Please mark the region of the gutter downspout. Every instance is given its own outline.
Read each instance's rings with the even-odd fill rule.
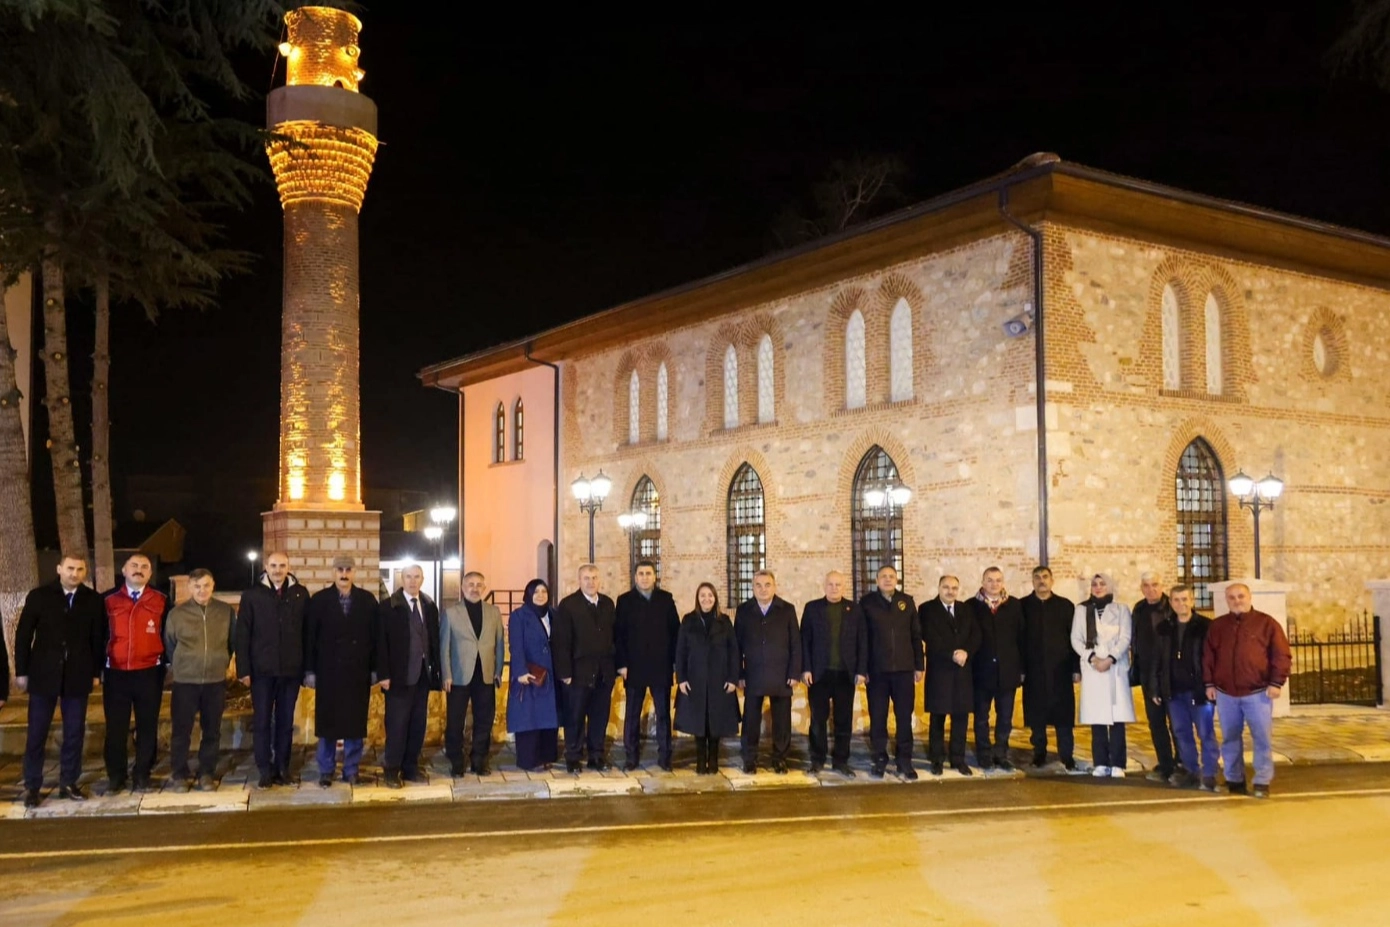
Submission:
[[[1033,272],[1035,355],[1035,390],[1037,429],[1037,461],[1039,565],[1048,566],[1049,513],[1047,440],[1045,371],[1043,243],[1041,231],[1018,219],[1008,211],[1009,184],[999,188],[998,201],[999,214],[1006,220],[1029,236],[1033,245]]]
[[[560,369],[556,364],[531,357],[532,344],[528,340],[525,345],[525,358],[528,362],[549,367],[553,373],[553,498],[554,502],[553,521],[552,550],[554,575],[547,578],[548,583],[553,590],[559,581],[560,561],[560,438],[561,434],[560,419]]]

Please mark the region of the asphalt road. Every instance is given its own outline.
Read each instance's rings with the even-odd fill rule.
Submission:
[[[803,921],[839,924],[1102,925],[1389,923],[1390,766],[1281,767],[1270,802],[1169,790],[1133,780],[1096,782],[1082,777],[862,788],[846,787],[587,799],[325,809],[252,814],[4,822],[0,828],[0,924],[319,924],[606,924],[635,918],[637,923],[750,924]]]

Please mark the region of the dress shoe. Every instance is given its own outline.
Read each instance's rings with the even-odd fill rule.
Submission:
[[[80,784],[61,785],[58,791],[59,799],[67,799],[75,801],[85,801],[88,797]]]
[[[819,774],[823,769],[825,764],[823,760],[814,760],[814,759],[809,762],[808,771],[813,774]]]
[[[261,790],[269,789],[275,784],[273,775],[267,771],[260,774],[258,781],[257,786]]]
[[[342,780],[346,784],[353,786],[361,785],[361,777],[357,774],[350,775],[345,775]]]
[[[474,770],[475,774],[482,776],[487,776],[491,774],[490,763],[486,760],[477,765]]]
[[[1234,782],[1227,782],[1226,785],[1229,793],[1235,795],[1244,795],[1248,794],[1246,784],[1244,780],[1239,780]]]
[[[287,773],[283,771],[276,771],[272,777],[272,783],[276,786],[284,786],[288,785],[289,781]]]
[[[23,803],[25,808],[37,808],[41,802],[39,790],[35,789],[27,789],[24,794]]]
[[[757,768],[755,763],[749,762],[744,762],[742,768],[743,774],[750,775],[756,774]]]
[[[581,772],[582,768],[581,762],[566,760],[566,772],[573,774],[577,774]]]
[[[1016,768],[1008,758],[1002,757],[995,760],[994,766],[1002,771],[1012,771]]]
[[[1215,777],[1203,777],[1199,787],[1201,791],[1208,792],[1216,792],[1216,782]]]
[[[321,775],[318,780],[318,784],[320,788],[326,789],[331,787],[333,782],[333,777],[330,773],[326,775]]]
[[[126,789],[127,782],[123,777],[116,779],[109,779],[105,795],[113,795],[118,794]]]
[[[779,760],[774,763],[774,773],[778,775],[784,775],[788,774],[788,766],[786,762],[782,760]]]
[[[622,767],[623,771],[630,772],[639,768],[639,764],[635,761],[629,760],[624,763]]]
[[[933,776],[941,776],[944,772],[944,764],[939,761],[935,761],[930,764],[930,771]]]
[[[192,780],[187,778],[177,777],[179,778],[171,778],[168,787],[170,791],[181,794],[189,792],[191,788]]]
[[[1146,781],[1163,782],[1168,782],[1174,774],[1166,772],[1160,768],[1156,768],[1149,771],[1145,776]]]
[[[666,760],[666,761],[658,763],[658,767],[661,771],[669,773],[673,772],[672,764],[670,760]]]
[[[1032,767],[1036,769],[1044,767],[1046,764],[1046,754],[1044,753],[1034,752],[1031,763]]]
[[[915,768],[909,765],[905,767],[900,767],[898,771],[900,777],[906,781],[917,781],[919,776]]]
[[[197,782],[197,790],[204,792],[216,791],[217,786],[216,782],[212,776],[207,774],[199,775]]]
[[[132,788],[132,792],[145,793],[151,791],[151,782],[148,778],[142,777],[137,777],[133,779]]]
[[[399,772],[392,771],[383,775],[383,783],[387,788],[394,789],[399,789],[403,788],[403,784],[401,776]]]
[[[832,768],[837,773],[847,778],[855,778],[856,774],[846,761],[834,764]]]
[[[978,766],[982,772],[987,772],[993,768],[994,762],[992,758],[985,757],[979,760]]]
[[[870,776],[875,779],[883,779],[886,768],[886,763],[879,762],[875,761],[871,766],[870,771]]]
[[[403,781],[418,784],[423,784],[428,782],[427,777],[421,772],[417,770],[408,774],[402,774]]]
[[[1061,760],[1063,767],[1069,772],[1073,772],[1076,770],[1077,766],[1075,759],[1071,757],[1066,757]]]
[[[611,764],[605,760],[592,760],[587,763],[587,769],[598,772],[605,772],[612,769]]]
[[[963,776],[973,776],[973,771],[967,764],[962,761],[953,764],[954,771]]]
[[[465,767],[461,764],[453,764],[451,767],[451,777],[457,779],[465,775]]]
[[[1268,799],[1270,796],[1270,785],[1257,783],[1253,787],[1253,797],[1257,799]]]

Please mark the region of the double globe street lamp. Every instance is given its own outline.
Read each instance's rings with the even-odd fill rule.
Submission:
[[[1240,508],[1252,510],[1254,525],[1254,575],[1256,579],[1261,578],[1261,556],[1260,519],[1262,512],[1273,508],[1276,500],[1281,496],[1284,485],[1282,481],[1271,473],[1257,482],[1242,471],[1228,481],[1229,490],[1237,497]]]
[[[901,511],[911,499],[913,494],[910,488],[891,477],[883,480],[872,482],[863,491],[862,499],[865,515],[869,518],[880,517],[883,524],[883,544],[882,555],[891,559],[894,547],[892,540],[893,522],[896,513]],[[885,566],[898,566],[892,562],[879,562],[878,570]]]
[[[593,563],[595,559],[595,515],[601,508],[612,487],[612,481],[600,470],[594,478],[588,479],[582,473],[571,485],[572,492],[582,512],[588,515],[588,562]]]
[[[425,527],[423,532],[426,538],[435,544],[434,574],[435,582],[435,599],[437,606],[442,600],[442,541],[447,528],[457,517],[456,507],[446,505],[432,508],[429,513],[432,524]]]
[[[628,534],[629,548],[630,572],[637,559],[637,535],[646,529],[648,522],[648,513],[641,511],[621,513],[617,519],[620,527]]]

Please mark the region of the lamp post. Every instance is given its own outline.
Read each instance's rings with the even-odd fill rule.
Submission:
[[[432,508],[429,513],[433,525],[425,529],[426,537],[434,541],[436,546],[436,571],[435,580],[436,603],[442,607],[442,570],[443,566],[442,545],[442,540],[448,529],[457,516],[457,508],[447,505],[441,505]]]
[[[249,585],[254,586],[256,575],[256,564],[259,558],[258,552],[254,550],[249,550],[246,555],[248,559],[250,568],[250,578]]]
[[[1252,510],[1254,525],[1254,575],[1256,579],[1261,578],[1261,555],[1260,520],[1262,512],[1273,508],[1277,499],[1281,496],[1284,483],[1270,472],[1267,476],[1257,482],[1242,471],[1228,481],[1228,485],[1232,493],[1238,498],[1239,507]]]
[[[435,547],[435,555],[433,560],[435,601],[438,606],[440,602],[440,592],[441,588],[439,567],[442,556],[442,543],[443,529],[437,525],[430,525],[425,528],[423,532],[427,540],[433,542]]]
[[[592,480],[586,478],[582,473],[571,485],[572,492],[582,512],[588,514],[588,562],[593,564],[595,557],[595,539],[594,534],[595,514],[600,509],[612,486],[611,480],[600,470]]]
[[[623,513],[618,516],[618,522],[621,528],[628,534],[630,559],[629,566],[629,574],[633,569],[637,558],[636,539],[638,534],[646,528],[648,517],[647,512],[635,512]]]
[[[891,478],[868,484],[863,494],[863,503],[867,512],[881,515],[883,522],[883,543],[885,556],[891,551],[892,543],[891,536],[894,513],[903,509],[912,497],[912,491],[906,486]],[[896,569],[896,564],[887,564],[880,562],[878,569],[885,565],[893,565]]]

